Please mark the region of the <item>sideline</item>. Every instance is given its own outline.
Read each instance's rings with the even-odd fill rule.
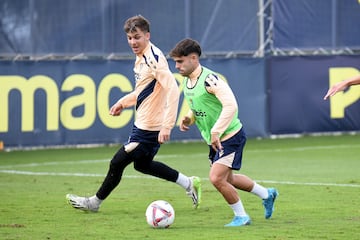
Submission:
[[[0,173],[14,174],[19,175],[45,176],[62,176],[89,177],[105,177],[105,175],[103,174],[99,174],[77,173],[69,173],[41,172],[24,171],[12,170],[0,170]],[[275,184],[292,185],[313,186],[324,186],[345,187],[349,187],[360,188],[360,185],[356,184],[347,184],[325,183],[306,183],[296,182],[286,181],[264,180],[255,180],[256,182],[269,183]],[[130,178],[151,179],[155,179],[155,177],[143,175],[142,176],[132,175],[123,175],[123,178]],[[200,178],[203,180],[208,182],[208,178]]]
[[[245,150],[243,154],[252,153],[257,153],[278,152],[280,153],[286,151],[298,152],[310,150],[320,150],[337,149],[341,148],[343,149],[352,148],[356,148],[360,147],[360,144],[342,145],[337,145],[316,146],[302,147],[283,148],[265,149],[253,149]],[[108,162],[112,159],[110,158],[107,159],[91,160],[66,161],[54,162],[32,163],[0,166],[0,170],[1,169],[20,167],[30,167],[43,166],[52,165],[75,164],[82,164],[95,163]],[[160,154],[155,157],[155,159],[180,158],[184,156],[183,154],[172,154],[160,155]],[[199,153],[195,154],[192,154],[192,156],[199,157],[207,158],[207,153]]]

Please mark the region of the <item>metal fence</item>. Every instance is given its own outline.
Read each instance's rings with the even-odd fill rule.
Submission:
[[[260,57],[267,55],[338,54],[358,54],[360,49],[360,5],[358,0],[257,0],[184,0],[180,1],[170,0],[61,0],[1,0],[0,5],[0,59],[27,59],[31,60],[71,58],[75,59],[98,58],[126,58],[132,56],[122,29],[125,20],[133,15],[141,14],[150,20],[152,40],[166,53],[182,38],[191,37],[200,41],[205,56],[235,57],[241,55]]]

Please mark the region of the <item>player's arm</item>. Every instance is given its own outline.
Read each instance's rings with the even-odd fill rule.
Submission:
[[[136,95],[135,91],[124,96],[117,101],[110,109],[110,115],[116,116],[120,115],[123,109],[126,108],[130,107],[135,105],[136,101]]]
[[[160,144],[169,140],[170,138],[171,131],[175,124],[177,116],[179,99],[180,95],[179,89],[175,78],[172,74],[168,66],[167,61],[165,57],[161,57],[157,66],[155,70],[155,77],[159,82],[161,86],[165,89],[166,95],[166,106],[165,110],[163,126],[160,131],[158,139]]]
[[[217,149],[221,149],[220,139],[219,139],[223,132],[227,129],[231,122],[234,116],[237,112],[238,108],[236,99],[229,85],[218,77],[216,78],[213,76],[209,75],[206,80],[206,88],[208,92],[214,94],[222,104],[222,110],[219,117],[211,130],[212,140],[212,145]]]
[[[329,97],[333,96],[338,92],[342,91],[348,87],[354,85],[360,84],[360,75],[357,75],[357,76],[347,79],[344,80],[334,85],[329,89],[327,93],[324,97],[324,101],[325,100]]]

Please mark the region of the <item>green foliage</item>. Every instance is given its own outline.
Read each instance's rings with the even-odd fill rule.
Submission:
[[[238,228],[223,228],[233,217],[232,212],[220,195],[208,181],[209,164],[207,158],[208,147],[203,143],[171,143],[163,145],[156,159],[164,162],[190,176],[197,175],[203,179],[203,201],[200,209],[196,210],[192,209],[192,203],[182,188],[172,183],[138,173],[130,165],[126,170],[122,182],[102,205],[99,213],[87,213],[73,209],[65,201],[66,192],[89,196],[95,193],[107,171],[109,160],[116,151],[118,147],[109,147],[0,152],[0,239],[142,239],[166,240],[189,239],[275,239],[279,240],[296,239],[358,239],[360,226],[359,196],[360,192],[360,135],[345,135],[343,136],[307,137],[288,139],[249,139],[244,154],[243,167],[241,171],[265,186],[275,186],[280,194],[276,203],[276,210],[271,220],[265,220],[261,200],[249,193],[239,192],[246,210],[252,219],[252,225]],[[150,229],[145,220],[145,211],[148,204],[156,199],[164,199],[172,204],[176,212],[175,223],[168,229]]]

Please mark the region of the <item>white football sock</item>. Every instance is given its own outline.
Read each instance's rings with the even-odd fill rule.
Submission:
[[[179,173],[178,178],[176,181],[177,184],[181,186],[185,189],[188,190],[190,188],[191,184],[189,177],[186,176],[181,173]]]
[[[89,197],[89,201],[92,202],[90,203],[98,206],[102,203],[103,200],[99,199],[96,195]]]
[[[267,199],[268,197],[268,192],[267,188],[264,187],[260,185],[255,182],[254,185],[253,190],[252,188],[251,193],[255,194],[256,195],[262,199]]]
[[[234,213],[235,216],[245,216],[247,215],[244,208],[242,203],[240,199],[239,201],[233,204],[229,204],[229,205],[232,209]]]

